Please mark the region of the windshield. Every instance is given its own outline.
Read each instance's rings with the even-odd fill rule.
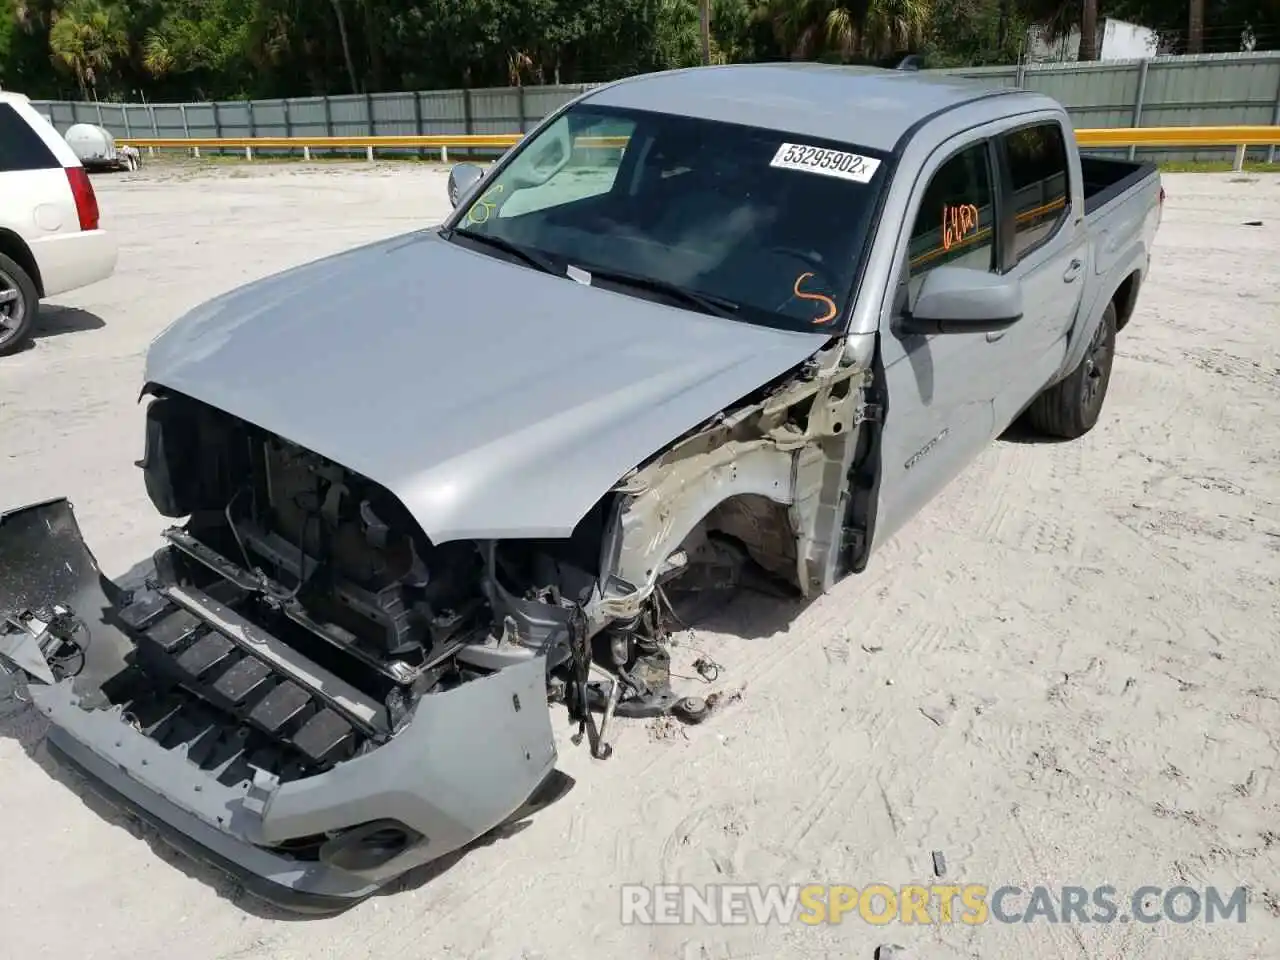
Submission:
[[[590,283],[750,322],[810,331],[842,327],[877,197],[888,174],[883,153],[798,135],[693,118],[580,104],[522,145],[506,166],[486,180],[478,196],[452,219],[453,239],[489,253],[562,274],[571,266],[592,275]]]

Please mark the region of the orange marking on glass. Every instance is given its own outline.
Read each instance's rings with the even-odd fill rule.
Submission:
[[[803,281],[814,276],[813,272],[806,272],[797,277],[793,286],[793,291],[796,297],[800,299],[824,303],[827,307],[827,313],[813,320],[813,324],[825,324],[834,319],[838,312],[837,304],[830,297],[823,294],[801,291],[800,286]]]

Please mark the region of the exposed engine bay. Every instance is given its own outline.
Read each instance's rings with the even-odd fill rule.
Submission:
[[[151,402],[143,468],[149,496],[163,515],[188,521],[164,532],[169,545],[156,556],[161,595],[181,608],[192,625],[215,609],[276,640],[275,683],[264,680],[262,668],[227,663],[235,648],[221,632],[195,627],[202,640],[173,636],[171,654],[193,679],[234,700],[236,716],[270,732],[281,754],[267,769],[281,776],[306,775],[371,749],[395,734],[419,698],[542,652],[559,672],[572,659],[569,609],[591,591],[595,558],[576,542],[512,545],[461,541],[437,545],[430,543],[401,504],[382,487],[320,456],[227,414],[180,395],[161,395]],[[177,626],[159,631],[163,642],[180,631]]]
[[[125,615],[150,641],[150,674],[166,677],[192,697],[186,709],[226,708],[228,726],[246,723],[264,742],[252,765],[284,779],[322,771],[392,738],[419,698],[531,658],[546,657],[549,700],[566,702],[599,758],[611,752],[591,712],[637,716],[674,712],[693,722],[703,718],[705,703],[672,695],[663,640],[674,613],[661,586],[688,572],[692,561],[730,581],[747,558],[745,547],[728,537],[689,539],[650,583],[647,598],[620,620],[587,616],[599,594],[602,548],[617,492],[602,500],[568,540],[430,542],[399,502],[381,486],[306,449],[182,395],[168,393],[150,401],[143,472],[149,497],[164,516],[187,521],[164,532],[168,545],[156,554],[156,596]],[[149,675],[138,689],[115,692],[144,728],[171,707],[176,685],[157,685]],[[266,659],[234,643],[236,630],[271,649]]]
[[[382,486],[293,443],[181,394],[157,390],[148,410],[144,477],[149,496],[162,515],[187,521],[164,532],[169,545],[156,556],[161,596],[183,616],[151,631],[180,666],[235,701],[235,715],[270,733],[282,754],[269,769],[286,777],[329,767],[391,738],[421,697],[536,657],[546,658],[549,700],[565,702],[599,758],[611,750],[591,714],[644,716],[672,713],[694,723],[705,716],[705,702],[672,694],[665,638],[670,627],[683,623],[670,598],[705,588],[733,588],[748,574],[768,591],[798,596],[821,592],[835,547],[811,537],[824,503],[833,467],[845,470],[862,403],[855,367],[821,356],[797,376],[772,385],[620,480],[565,539],[430,542],[401,503]],[[262,667],[240,663],[226,630],[192,627],[204,638],[193,642],[177,624],[195,624],[215,611],[273,640],[275,684],[260,678]]]

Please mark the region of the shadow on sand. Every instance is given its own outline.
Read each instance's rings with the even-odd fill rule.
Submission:
[[[70,333],[103,329],[106,325],[105,321],[95,313],[80,308],[46,304],[42,304],[32,330],[32,340],[37,341]]]
[[[1063,438],[1045,435],[1034,430],[1023,416],[1014,421],[1003,434],[998,437],[999,441],[1022,445],[1054,445],[1069,442]]]
[[[29,757],[52,779],[76,795],[89,810],[109,825],[122,829],[147,843],[154,855],[169,866],[206,885],[218,896],[248,914],[263,919],[294,922],[324,920],[339,916],[359,903],[325,912],[299,912],[262,899],[246,887],[241,878],[190,856],[167,839],[165,832],[100,792],[91,781],[53,756],[45,743],[46,721],[30,704],[0,704],[0,738],[15,739]],[[373,897],[394,896],[424,887],[444,874],[473,851],[516,835],[528,827],[532,820],[518,812],[515,819],[499,826],[467,846],[408,872],[374,893]],[[547,799],[547,805],[556,802],[572,789],[574,781],[562,773],[554,785],[554,795]]]

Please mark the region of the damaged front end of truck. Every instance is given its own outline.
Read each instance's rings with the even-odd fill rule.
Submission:
[[[611,717],[676,714],[693,723],[706,717],[706,703],[673,692],[666,641],[681,596],[741,581],[746,570],[795,597],[815,597],[857,561],[860,474],[872,436],[863,426],[874,416],[867,359],[842,339],[769,335],[788,359],[765,378],[736,361],[716,360],[737,378],[721,388],[740,399],[707,414],[629,471],[611,466],[634,454],[602,445],[598,458],[613,475],[566,535],[429,537],[430,502],[449,485],[397,482],[394,471],[357,470],[212,403],[150,378],[142,472],[148,495],[159,513],[174,520],[138,585],[117,586],[100,572],[66,500],[35,504],[0,517],[0,681],[48,718],[50,747],[118,801],[150,820],[190,853],[232,873],[256,894],[295,909],[332,910],[357,902],[407,871],[445,856],[561,797],[573,782],[557,771],[551,707],[562,703],[597,759],[609,756]],[[745,341],[740,354],[763,365],[780,363]],[[476,514],[512,506],[496,498],[476,507]],[[709,379],[691,368],[689,382]]]
[[[175,528],[143,585],[125,591],[104,576],[84,543],[70,503],[54,499],[0,516],[0,697],[28,701],[48,719],[47,741],[54,755],[88,776],[90,783],[150,822],[186,852],[235,875],[254,893],[294,910],[329,912],[357,902],[391,880],[555,799],[570,783],[553,770],[556,756],[546,697],[546,662],[538,657],[491,674],[469,671],[441,650],[411,665],[348,654],[291,618],[305,619],[302,608],[264,590],[261,570],[247,577],[232,563],[215,572],[213,554]]]

